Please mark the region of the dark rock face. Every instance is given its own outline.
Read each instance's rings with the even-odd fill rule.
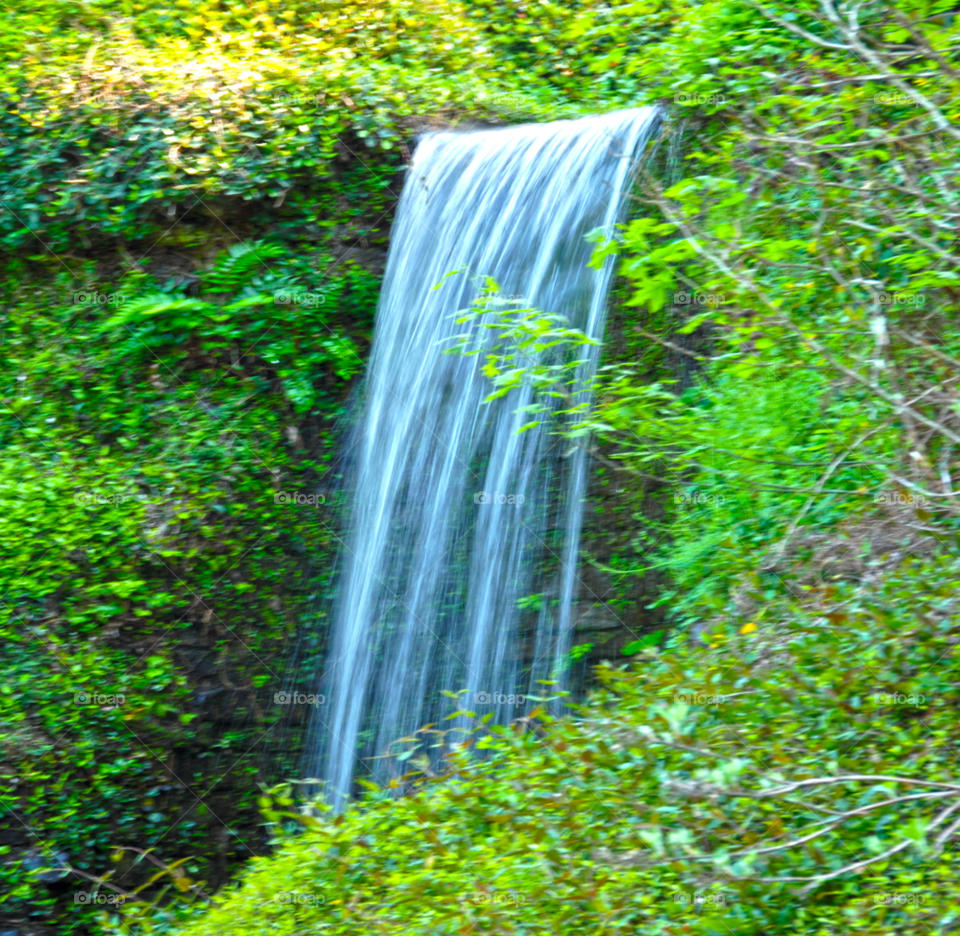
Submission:
[[[596,463],[588,494],[588,504],[582,538],[582,561],[579,574],[581,585],[572,644],[594,643],[593,649],[582,659],[588,669],[602,660],[625,661],[620,650],[643,634],[664,627],[665,608],[650,609],[662,587],[662,576],[655,572],[638,575],[618,576],[607,570],[621,567],[633,568],[645,558],[638,553],[635,541],[637,530],[648,519],[656,519],[662,511],[655,495],[659,485],[655,482],[624,474]]]

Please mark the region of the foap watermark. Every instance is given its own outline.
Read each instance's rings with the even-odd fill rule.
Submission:
[[[85,691],[81,690],[74,693],[74,703],[80,705],[116,706],[124,704],[125,700],[125,696],[121,694],[106,694],[93,691]]]
[[[310,506],[317,507],[325,503],[325,496],[320,494],[305,494],[298,492],[279,492],[274,494],[274,504],[294,504],[298,506]]]
[[[318,292],[296,292],[288,290],[280,290],[274,293],[274,303],[280,305],[297,304],[312,307],[324,305],[325,301],[325,294]]]
[[[73,304],[93,306],[121,306],[126,300],[125,294],[120,293],[102,293],[95,291],[78,291],[73,293]]]
[[[325,703],[325,696],[321,694],[306,694],[286,691],[274,692],[274,703],[285,705],[297,704],[318,706]]]
[[[92,892],[80,891],[74,893],[73,898],[74,904],[85,905],[99,905],[120,906],[126,901],[126,895],[120,894],[104,894],[97,892]]]
[[[877,300],[881,305],[924,306],[926,302],[926,295],[923,293],[917,293],[901,291],[899,292],[882,292],[878,294]]]
[[[84,491],[74,493],[74,503],[78,506],[101,505],[114,505],[124,503],[128,501],[144,499],[144,495],[137,494],[94,491]]]
[[[486,294],[478,293],[471,299],[471,305],[476,305],[482,303],[495,306],[514,304],[530,304],[528,298],[521,294]]]
[[[926,703],[926,697],[922,694],[908,694],[892,692],[890,693],[875,693],[873,697],[874,703],[881,706],[902,705],[908,705],[919,706]]]
[[[873,99],[875,103],[885,105],[895,105],[902,106],[909,105],[920,106],[921,102],[920,97],[900,91],[888,91],[875,94]]]
[[[101,92],[90,94],[84,94],[80,92],[76,92],[73,96],[72,100],[75,105],[88,105],[114,107],[124,104],[129,98],[121,94]]]
[[[491,893],[477,891],[473,898],[475,903],[481,905],[489,903],[510,904],[518,904],[523,903],[527,900],[524,895],[511,892],[496,891]]]
[[[521,706],[525,704],[525,695],[521,694],[516,694],[490,693],[481,691],[474,693],[474,702],[479,705],[513,705],[517,707]]]
[[[706,693],[694,691],[684,691],[675,693],[674,702],[683,703],[689,705],[716,705],[726,703],[727,697],[723,695]]]
[[[295,106],[311,106],[319,107],[325,103],[326,97],[325,93],[310,94],[300,93],[292,93],[285,91],[275,91],[272,96],[273,102]]]
[[[501,494],[495,491],[492,495],[487,492],[482,491],[474,494],[473,499],[474,504],[488,504],[492,503],[501,505],[506,504],[512,505],[518,507],[525,503],[525,496],[521,494]]]
[[[927,503],[926,497],[922,495],[909,492],[894,491],[890,492],[881,492],[875,495],[874,502],[878,504],[882,504],[898,506],[921,507]]]
[[[710,294],[698,292],[694,293],[681,292],[673,293],[673,303],[679,305],[700,305],[710,307],[716,307],[726,302],[726,297],[722,294]]]
[[[675,103],[682,104],[715,105],[721,105],[727,103],[727,98],[722,94],[716,94],[700,92],[676,92],[674,99]]]
[[[676,494],[673,501],[677,504],[693,504],[711,506],[722,506],[725,502],[725,498],[723,494],[717,494],[698,491]]]
[[[926,895],[919,892],[893,892],[889,893],[873,894],[873,903],[885,905],[921,905],[926,902]]]
[[[475,98],[476,102],[491,107],[495,107],[513,109],[518,109],[524,106],[524,95],[518,92],[489,92],[481,91],[476,94]]]
[[[296,905],[317,906],[325,904],[325,896],[321,894],[306,892],[292,891],[290,892],[278,892],[274,897],[274,902],[284,905]]]
[[[689,904],[698,908],[704,906],[725,906],[727,901],[725,895],[717,893],[696,891],[691,893],[681,892],[674,892],[668,895],[668,900],[683,905]]]

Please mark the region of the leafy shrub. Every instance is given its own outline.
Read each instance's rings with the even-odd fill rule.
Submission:
[[[0,90],[7,101],[0,122],[6,169],[0,169],[6,209],[0,216],[0,247],[11,250],[38,243],[59,253],[114,237],[151,246],[178,222],[182,236],[203,219],[235,227],[239,216],[258,227],[279,222],[296,229],[382,221],[396,197],[391,187],[417,119],[429,114],[454,121],[463,116],[558,115],[562,104],[548,86],[532,88],[498,65],[458,3],[415,4],[390,0],[345,4],[268,2],[251,11],[239,3],[205,2],[190,11],[119,1],[86,3],[80,22],[73,20],[73,4],[57,4],[45,12],[6,23],[20,43]]]
[[[155,847],[161,859],[195,857],[189,870],[200,877],[257,849],[253,785],[283,711],[270,704],[282,678],[297,681],[288,659],[302,619],[328,582],[335,504],[307,511],[277,501],[277,491],[315,492],[329,465],[336,421],[372,317],[376,279],[351,263],[323,280],[277,245],[254,243],[232,248],[192,283],[193,296],[136,270],[110,287],[92,277],[85,290],[65,276],[39,287],[9,286],[2,356],[7,385],[0,416],[0,588],[6,613],[0,632],[6,649],[0,705],[1,791],[8,809],[0,870],[6,912],[57,919],[60,933],[87,932],[97,907],[65,905],[26,864],[33,855],[64,855],[78,874],[102,875],[116,846]],[[142,883],[142,871],[125,852],[116,878],[127,888]],[[218,845],[209,827],[235,821],[234,836]],[[277,755],[293,763],[297,747],[289,734]],[[225,703],[212,709],[201,700],[220,693]],[[315,633],[311,653],[322,647],[322,630]],[[207,790],[203,804],[191,790]]]
[[[942,931],[957,912],[956,860],[949,845],[957,833],[959,800],[953,761],[954,689],[957,681],[955,559],[945,556],[907,565],[875,588],[835,585],[811,593],[810,613],[764,627],[737,620],[718,630],[715,650],[690,648],[675,640],[659,654],[649,649],[634,667],[601,667],[602,689],[570,718],[552,718],[544,709],[507,727],[481,726],[451,742],[446,776],[424,776],[415,772],[334,818],[321,805],[293,810],[283,790],[264,801],[268,817],[298,815],[304,831],[285,841],[274,858],[254,860],[235,889],[222,894],[181,932],[194,936],[220,932],[277,934],[400,932],[617,933],[632,929],[655,933],[817,933],[876,931],[916,934]]]

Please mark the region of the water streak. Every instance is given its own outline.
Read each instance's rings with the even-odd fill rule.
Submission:
[[[440,290],[433,289],[450,271],[469,269],[495,278],[505,296],[523,296],[526,304],[565,315],[591,336],[602,337],[611,268],[587,269],[592,247],[584,235],[617,220],[637,154],[657,123],[654,109],[639,109],[572,121],[467,132],[438,132],[422,138],[408,173],[394,227],[366,382],[364,412],[353,437],[352,517],[322,691],[328,701],[315,717],[311,772],[320,771],[332,800],[341,804],[365,758],[384,753],[391,742],[449,713],[451,704],[438,691],[470,688],[470,707],[505,720],[523,711],[514,704],[487,702],[475,693],[532,695],[566,652],[578,582],[577,563],[586,476],[585,451],[566,456],[556,437],[538,429],[517,434],[526,419],[517,409],[532,402],[528,387],[485,405],[491,386],[473,358],[441,353],[462,330],[453,313],[470,305],[477,288],[468,276],[451,277]],[[537,613],[518,601],[536,592],[551,597]],[[476,503],[481,493],[513,496],[514,503]],[[584,368],[587,376],[597,365],[595,350]]]

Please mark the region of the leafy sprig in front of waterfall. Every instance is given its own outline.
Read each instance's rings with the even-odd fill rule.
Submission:
[[[478,276],[473,279],[478,288],[469,307],[455,313],[456,324],[471,326],[468,331],[449,337],[455,345],[444,352],[472,356],[482,356],[481,370],[494,387],[484,401],[489,402],[506,396],[525,383],[534,389],[534,401],[519,409],[535,417],[519,430],[525,431],[540,425],[547,415],[568,416],[585,413],[588,407],[592,381],[584,380],[580,372],[586,361],[579,349],[601,343],[571,325],[568,316],[539,309],[524,296],[504,294],[496,280],[488,276]]]

